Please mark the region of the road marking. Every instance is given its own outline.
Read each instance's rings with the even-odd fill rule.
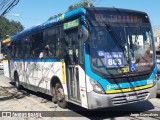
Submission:
[[[49,111],[53,111],[53,110],[46,106],[42,104],[33,98],[29,97],[26,96],[26,98],[35,103],[47,110]],[[64,120],[69,120],[65,117],[61,117],[57,114],[60,118]]]
[[[40,103],[36,100],[30,97],[25,97],[31,101],[35,102],[37,104],[45,109],[49,111],[53,111],[53,110],[44,105]]]

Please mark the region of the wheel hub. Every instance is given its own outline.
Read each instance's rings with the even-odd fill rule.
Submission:
[[[60,101],[64,99],[64,93],[62,88],[58,88],[60,89],[57,89],[56,93],[57,97],[57,100]]]

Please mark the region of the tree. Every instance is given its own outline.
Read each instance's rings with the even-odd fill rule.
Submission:
[[[78,3],[74,5],[70,5],[68,8],[67,12],[68,12],[81,7],[87,7],[88,5],[88,4],[85,0],[84,2]],[[60,14],[53,16],[52,16],[47,20],[50,20],[62,14],[60,12]],[[93,7],[94,7],[93,3],[90,3],[90,6]]]
[[[5,39],[6,37],[6,35],[8,35],[12,36],[23,30],[25,28],[20,24],[22,23],[14,21],[10,21],[6,18],[2,17],[0,17],[0,24],[1,22],[0,27],[0,39]]]
[[[87,7],[88,6],[88,2],[85,1],[81,3],[78,3],[74,5],[69,6],[67,12],[68,12],[81,7]],[[89,4],[91,5],[89,6],[94,7],[92,3]]]
[[[47,20],[50,20],[58,16],[62,15],[62,13],[58,13],[60,14],[52,16]]]

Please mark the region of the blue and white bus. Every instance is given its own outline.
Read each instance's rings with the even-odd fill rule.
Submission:
[[[112,8],[80,8],[61,15],[49,20],[44,23],[25,30],[11,37],[10,40],[4,40],[3,43],[10,43],[6,47],[9,51],[7,55],[9,62],[10,77],[14,81],[17,88],[20,89],[21,86],[34,91],[38,91],[52,96],[53,102],[57,102],[60,107],[65,108],[68,102],[73,103],[88,109],[94,109],[103,108],[137,102],[147,100],[156,96],[156,74],[157,70],[155,61],[155,48],[152,30],[148,15],[143,12],[124,9]]]

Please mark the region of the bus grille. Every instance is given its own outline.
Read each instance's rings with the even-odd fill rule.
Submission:
[[[142,101],[145,100],[149,93],[150,92],[144,92],[140,93],[137,93],[137,99],[133,100],[127,100],[127,96],[125,95],[114,97],[112,99],[112,103],[116,105],[124,104],[131,103],[138,101]],[[129,94],[127,95],[130,95],[135,94],[133,93]]]

